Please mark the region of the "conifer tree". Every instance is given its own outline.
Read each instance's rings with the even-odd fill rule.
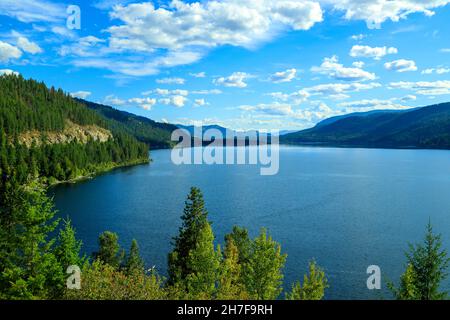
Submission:
[[[125,269],[128,274],[130,274],[134,272],[144,272],[144,262],[140,255],[139,251],[139,247],[137,242],[134,238],[131,245],[130,250],[126,258],[125,265]]]
[[[119,268],[123,260],[124,254],[119,245],[118,240],[118,235],[115,233],[109,231],[105,231],[100,235],[98,240],[99,242],[99,251],[94,254],[95,259],[98,260],[115,268]]]
[[[288,293],[286,298],[289,300],[320,300],[324,297],[325,289],[329,286],[326,278],[325,273],[320,267],[318,267],[315,261],[309,262],[309,274],[304,275],[303,285],[298,280],[293,286],[291,293]]]
[[[423,243],[415,245],[410,244],[409,250],[406,254],[408,265],[406,270],[401,279],[400,288],[396,289],[391,283],[390,287],[397,299],[414,300],[441,300],[447,298],[447,292],[440,290],[441,283],[447,278],[447,270],[450,260],[447,256],[446,250],[442,248],[442,244],[441,235],[434,235],[431,223],[428,223],[427,229]]]
[[[179,230],[179,235],[174,238],[174,250],[169,254],[168,261],[169,284],[173,285],[177,282],[183,281],[192,271],[188,263],[189,256],[191,251],[197,248],[198,243],[202,232],[206,225],[210,225],[207,219],[208,214],[205,208],[202,192],[198,188],[192,187],[186,201],[183,216],[181,217],[182,221],[182,225]]]

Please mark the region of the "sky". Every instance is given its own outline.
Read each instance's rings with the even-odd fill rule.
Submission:
[[[217,124],[236,130],[297,130],[311,127],[325,118],[342,114],[382,109],[405,109],[450,101],[450,0],[246,0],[161,1],[99,0],[92,1],[0,0],[0,74],[15,73],[44,82],[49,86],[60,87],[73,96],[108,105],[162,122],[202,125]]]

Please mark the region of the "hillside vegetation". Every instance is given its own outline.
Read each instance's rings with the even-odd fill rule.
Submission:
[[[39,179],[50,183],[75,179],[82,176],[91,175],[115,167],[148,161],[148,146],[139,142],[131,135],[121,128],[110,126],[108,120],[72,98],[60,89],[47,88],[44,83],[31,80],[27,80],[20,76],[10,75],[2,75],[0,79],[0,174],[2,181],[11,177],[20,184],[25,184],[33,180]]]
[[[104,117],[110,127],[122,130],[132,135],[138,140],[147,144],[153,149],[158,148],[168,148],[172,147],[171,136],[172,132],[178,128],[171,124],[157,122],[145,117],[140,116],[127,112],[118,110],[108,106],[79,99],[78,101],[86,105],[90,109],[95,111]]]
[[[426,107],[394,112],[390,111],[384,111],[365,113],[360,113],[334,119],[332,118],[320,123],[313,128],[286,135],[281,137],[281,143],[340,146],[376,147],[397,148],[419,148],[442,149],[450,149],[450,102]]]

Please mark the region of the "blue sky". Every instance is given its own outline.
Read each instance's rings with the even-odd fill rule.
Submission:
[[[450,0],[397,0],[273,0],[148,1],[105,0],[93,1],[0,0],[0,73],[18,72],[27,78],[33,78],[63,89],[75,96],[102,103],[160,121],[188,124],[218,124],[235,129],[300,129],[309,127],[328,117],[345,113],[381,109],[402,109],[450,101],[450,4]],[[77,5],[80,9],[80,29],[67,28],[68,5]]]

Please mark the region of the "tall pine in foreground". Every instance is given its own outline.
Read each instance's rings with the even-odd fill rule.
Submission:
[[[0,298],[9,299],[47,299],[57,297],[61,290],[65,280],[64,269],[54,252],[55,239],[49,239],[49,234],[54,231],[59,221],[54,219],[56,212],[53,207],[53,201],[48,198],[43,190],[37,186],[33,185],[26,188],[18,186],[9,181],[2,181],[2,188],[0,214]]]
[[[185,280],[187,276],[193,272],[192,267],[188,262],[191,251],[197,248],[201,235],[204,230],[205,226],[209,224],[207,217],[208,213],[206,211],[202,193],[198,188],[192,187],[186,201],[183,216],[181,217],[182,221],[182,225],[179,230],[179,235],[174,238],[174,250],[169,254],[168,261],[169,284],[174,285],[175,283],[179,283]]]
[[[395,288],[391,283],[390,287],[393,292],[395,297],[400,300],[441,300],[447,298],[447,292],[440,290],[441,283],[447,278],[447,270],[450,259],[447,256],[446,250],[442,248],[442,244],[441,235],[434,235],[432,227],[429,222],[423,243],[415,245],[410,245],[409,251],[406,254],[408,264],[405,272],[402,276],[399,288]]]

